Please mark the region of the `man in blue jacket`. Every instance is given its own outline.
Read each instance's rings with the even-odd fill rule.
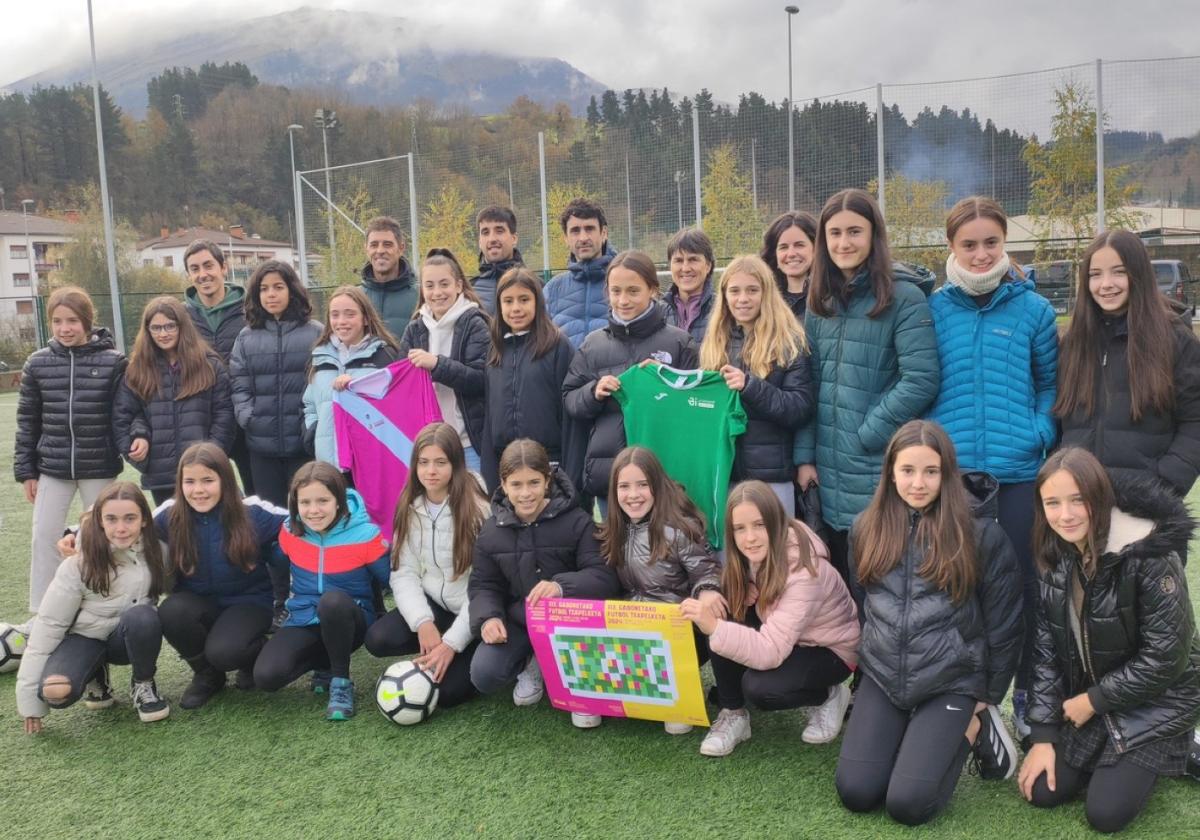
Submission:
[[[577,198],[570,202],[559,217],[570,254],[568,270],[554,277],[545,287],[547,310],[555,324],[563,330],[574,348],[578,348],[588,333],[607,325],[608,304],[605,287],[605,273],[615,253],[608,244],[608,231],[605,213],[599,205],[587,199]]]

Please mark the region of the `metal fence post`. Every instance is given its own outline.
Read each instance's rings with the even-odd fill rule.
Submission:
[[[628,151],[625,155],[625,175],[626,197],[626,204],[629,232],[629,242],[628,246],[630,249],[634,248],[634,226],[632,210],[630,180],[629,159]]]
[[[548,278],[550,270],[550,244],[548,238],[548,216],[545,157],[544,132],[538,132],[538,143],[540,186],[541,218],[543,250],[543,270],[544,280]]]
[[[293,173],[293,179],[294,201],[296,217],[296,233],[300,264],[299,268],[302,281],[305,287],[309,287],[310,283],[308,266],[305,224],[303,209],[303,196],[301,182],[303,177],[298,171]]]
[[[1106,226],[1105,211],[1106,207],[1105,190],[1104,137],[1104,116],[1102,82],[1102,60],[1098,58],[1095,63],[1096,81],[1096,183],[1097,205],[1097,233],[1105,232]]]
[[[408,155],[408,160],[410,219],[410,230],[412,242],[412,253],[414,262],[419,262],[420,253],[418,249],[419,233],[417,194],[415,180],[415,153],[411,151]]]
[[[886,217],[885,187],[886,179],[885,147],[883,115],[884,110],[883,99],[883,88],[882,83],[877,83],[876,90],[877,96],[876,109],[877,135],[878,203],[882,214]]]
[[[698,108],[694,106],[692,112],[693,134],[693,150],[694,184],[696,211],[696,227],[702,229],[702,204],[700,150],[700,125]]]

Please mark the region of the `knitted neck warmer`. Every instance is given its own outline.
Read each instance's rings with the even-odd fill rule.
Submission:
[[[975,274],[959,266],[952,252],[947,259],[946,268],[947,282],[960,288],[971,296],[977,296],[993,292],[1010,270],[1011,263],[1009,257],[1006,253],[988,272],[981,274]]]

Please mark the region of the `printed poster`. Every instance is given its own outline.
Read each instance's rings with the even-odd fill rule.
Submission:
[[[708,726],[692,624],[682,616],[678,605],[652,602],[612,601],[547,598],[526,609],[527,628],[553,707],[566,711]]]

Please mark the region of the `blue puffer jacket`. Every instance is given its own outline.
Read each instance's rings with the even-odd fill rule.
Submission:
[[[981,308],[961,287],[945,284],[929,299],[937,338],[941,377],[940,392],[928,416],[942,425],[954,443],[961,468],[989,472],[1003,484],[1032,481],[1058,435],[1051,412],[1056,396],[1058,341],[1055,314],[1049,302],[1034,291],[1034,283],[1014,276],[997,287],[989,303]]]
[[[605,286],[606,271],[616,253],[606,241],[604,252],[593,260],[581,263],[571,257],[568,264],[568,270],[556,276],[548,282],[544,289],[547,310],[553,321],[567,336],[573,348],[578,349],[588,334],[607,325],[609,310]]]
[[[340,467],[338,459],[333,413],[334,392],[332,386],[333,380],[346,373],[355,379],[373,372],[396,360],[399,353],[376,336],[351,351],[344,363],[331,340],[313,348],[311,363],[312,375],[303,395],[303,409],[306,449],[310,439],[315,458]]]
[[[283,626],[308,626],[318,624],[317,606],[322,594],[330,590],[341,591],[350,596],[363,612],[368,626],[376,618],[372,582],[373,578],[381,587],[388,586],[391,568],[387,545],[377,526],[370,520],[361,496],[353,489],[347,491],[348,516],[337,522],[325,533],[316,533],[304,526],[303,535],[292,534],[286,521],[278,533],[280,547],[291,563],[291,594],[286,605],[288,615]]]
[[[197,563],[193,573],[186,576],[176,571],[174,589],[214,598],[221,608],[243,603],[258,604],[270,609],[273,603],[272,586],[268,573],[268,564],[275,561],[279,531],[288,514],[287,510],[255,497],[244,499],[246,512],[260,547],[260,559],[249,573],[230,563],[224,548],[224,532],[218,509],[205,513],[198,513],[189,508],[197,550]],[[176,500],[168,499],[154,511],[154,522],[159,539],[170,544],[169,521]]]
[[[892,306],[873,319],[867,316],[876,303],[866,271],[850,280],[848,304],[827,319],[808,310],[805,319],[813,381],[817,389],[816,417],[797,432],[793,456],[796,465],[815,464],[819,475],[819,492],[824,520],[835,530],[848,530],[855,516],[867,506],[879,481],[884,450],[892,435],[907,421],[923,416],[937,395],[940,378],[935,333],[926,296],[934,278],[928,271],[897,265]]]

